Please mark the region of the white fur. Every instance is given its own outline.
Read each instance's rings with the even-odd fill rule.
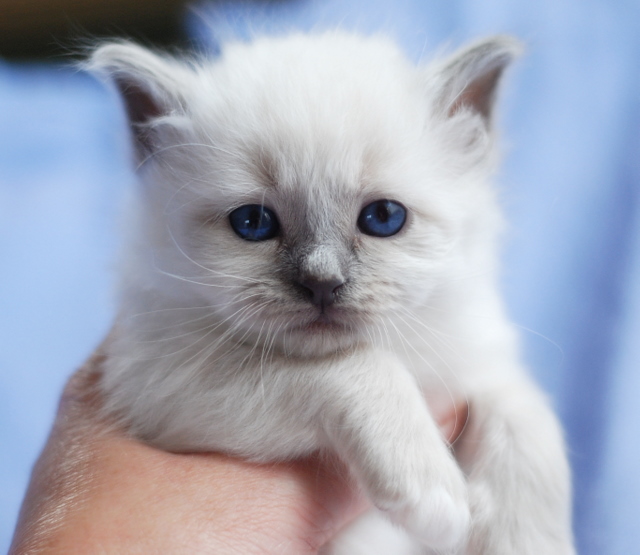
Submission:
[[[498,76],[519,48],[511,39],[497,36],[420,69],[409,64],[389,41],[337,33],[298,35],[229,45],[219,60],[180,62],[129,44],[108,44],[95,51],[89,66],[113,78],[134,115],[133,91],[155,109],[132,122],[141,175],[137,221],[131,233],[123,269],[120,311],[102,382],[108,412],[119,417],[137,437],[169,450],[219,450],[258,461],[290,459],[326,448],[342,456],[373,503],[407,532],[381,525],[375,514],[364,518],[324,550],[330,554],[400,555],[426,551],[474,555],[571,555],[570,485],[561,432],[545,400],[520,367],[514,331],[505,317],[495,282],[495,249],[500,217],[489,181],[495,162],[491,107]],[[278,214],[283,234],[264,242],[245,242],[232,231],[227,216],[235,207],[263,203]],[[396,235],[383,239],[362,234],[355,223],[363,206],[384,197],[408,207],[407,225]],[[471,422],[453,457],[431,415],[455,399],[469,399]],[[324,318],[293,283],[298,275],[346,282]]]

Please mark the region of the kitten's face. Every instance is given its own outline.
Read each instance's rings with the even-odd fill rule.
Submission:
[[[299,113],[295,122],[279,117],[279,107],[271,115],[271,122],[245,129],[239,136],[217,131],[225,127],[212,115],[195,143],[210,146],[177,148],[198,150],[199,160],[181,174],[180,183],[171,183],[168,207],[183,207],[166,224],[175,226],[173,237],[184,252],[175,253],[186,275],[208,285],[197,289],[222,317],[238,328],[238,336],[252,342],[259,338],[292,352],[311,353],[330,351],[364,340],[380,341],[391,314],[411,319],[412,309],[425,303],[452,254],[455,224],[448,214],[453,201],[442,188],[448,185],[429,163],[429,143],[417,125],[388,109],[386,114],[370,102],[368,111],[352,104],[348,113],[335,114],[344,127],[331,121],[320,123]],[[225,118],[243,117],[226,111]],[[175,287],[194,285],[176,282]]]
[[[161,286],[168,295],[190,298],[192,303],[208,306],[239,341],[273,346],[295,354],[323,354],[364,341],[381,342],[393,322],[390,317],[412,320],[414,311],[427,303],[439,285],[459,274],[464,264],[473,215],[493,210],[487,191],[462,157],[456,157],[450,129],[457,118],[445,125],[431,120],[420,73],[408,65],[388,43],[352,44],[351,58],[342,55],[344,44],[329,52],[331,41],[315,45],[302,41],[303,54],[286,41],[235,47],[211,70],[193,75],[181,102],[187,109],[157,121],[153,129],[155,150],[145,164],[147,218],[152,221],[145,240],[152,245],[155,268],[166,278]]]

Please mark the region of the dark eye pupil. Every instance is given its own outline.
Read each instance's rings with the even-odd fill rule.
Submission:
[[[385,203],[378,203],[376,206],[376,215],[378,220],[382,223],[387,223],[389,218],[389,212]]]
[[[247,225],[252,229],[258,229],[260,226],[261,221],[262,217],[261,216],[261,212],[257,210],[252,210],[247,221]]]

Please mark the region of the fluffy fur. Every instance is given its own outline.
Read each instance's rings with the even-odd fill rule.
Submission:
[[[495,283],[495,247],[500,218],[490,181],[495,164],[492,106],[502,71],[519,51],[515,40],[493,37],[421,68],[409,64],[389,40],[333,33],[261,39],[229,45],[219,59],[180,61],[125,43],[104,45],[95,51],[88,66],[110,78],[122,95],[130,121],[142,182],[123,270],[119,316],[102,382],[108,414],[117,416],[138,437],[170,451],[221,451],[258,461],[290,459],[323,449],[338,453],[377,508],[325,549],[334,555],[436,553],[476,555],[572,555],[569,476],[560,430],[542,395],[525,374],[518,359],[515,333],[505,317]],[[266,242],[244,241],[230,228],[229,213],[247,203],[267,206],[277,214],[282,233]],[[356,224],[361,208],[378,199],[392,199],[407,207],[407,222],[399,234],[384,238],[363,234]],[[441,436],[431,414],[463,397],[472,409],[468,427],[454,454]],[[306,279],[342,282],[332,306],[315,306],[299,283]]]

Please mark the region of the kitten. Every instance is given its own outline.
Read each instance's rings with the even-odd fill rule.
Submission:
[[[396,554],[443,552],[472,555],[571,555],[570,484],[561,433],[544,397],[528,378],[518,359],[515,333],[505,317],[496,286],[496,237],[501,221],[489,180],[496,162],[492,125],[494,99],[503,70],[520,50],[516,41],[506,37],[493,37],[424,67],[411,66],[388,40],[332,32],[229,44],[219,59],[179,61],[124,42],[97,48],[88,65],[114,82],[127,110],[142,182],[122,277],[120,312],[101,384],[109,414],[117,416],[136,437],[172,451],[219,451],[261,462],[297,458],[321,449],[338,453],[378,510],[367,515],[326,548],[326,554]],[[469,400],[471,418],[454,457],[431,416],[456,398]]]

